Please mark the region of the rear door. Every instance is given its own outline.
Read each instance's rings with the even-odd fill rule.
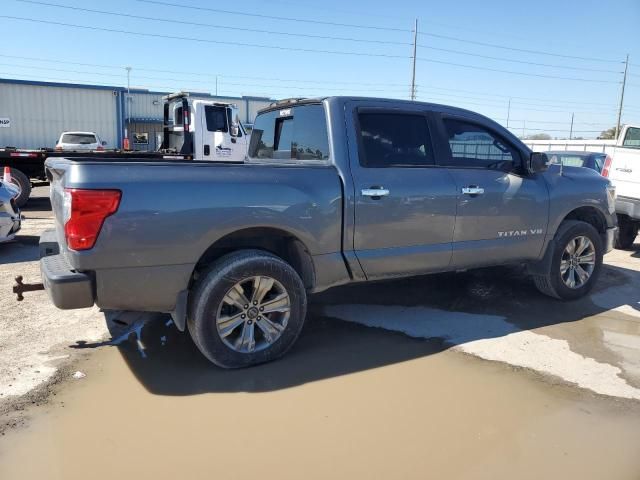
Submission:
[[[421,105],[392,108],[385,102],[352,102],[347,110],[353,114],[353,131],[349,132],[350,142],[357,144],[357,155],[350,158],[350,166],[355,189],[354,251],[367,277],[371,279],[423,273],[447,269],[451,260],[452,240],[455,221],[456,197],[455,185],[447,169],[437,166],[430,129],[430,113]]]
[[[457,211],[453,244],[452,266],[462,268],[511,262],[537,258],[542,250],[548,219],[548,190],[542,175],[529,175],[525,173],[525,153],[513,144],[505,134],[480,122],[461,117],[443,115],[438,123],[440,132],[446,141],[447,154],[439,159],[452,176],[456,186],[457,196]]]

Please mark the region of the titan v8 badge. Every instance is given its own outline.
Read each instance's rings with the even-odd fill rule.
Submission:
[[[498,238],[505,237],[510,237],[535,235],[539,235],[543,234],[543,229],[540,228],[536,229],[529,229],[509,231],[498,231]]]

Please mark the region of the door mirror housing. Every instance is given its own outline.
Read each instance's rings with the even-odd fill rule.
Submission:
[[[102,141],[101,144],[102,146],[106,146],[107,144],[107,142],[106,141]]]
[[[543,172],[547,170],[550,164],[550,160],[546,153],[539,152],[533,152],[530,157],[527,167],[529,173],[533,174]]]

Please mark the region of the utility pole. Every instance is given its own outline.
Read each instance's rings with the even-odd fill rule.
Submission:
[[[522,139],[526,138],[525,137],[526,124],[526,120],[523,120],[522,135]]]
[[[414,31],[414,35],[412,65],[412,69],[411,92],[411,99],[413,102],[416,98],[416,89],[415,85],[416,67],[417,38],[418,30],[418,20],[416,17],[415,22]]]
[[[628,66],[629,62],[629,54],[627,54],[626,57],[624,73],[622,85],[619,105],[618,112],[617,121],[615,133],[615,137],[617,140],[620,130],[621,118],[623,107],[624,96],[627,77]]]
[[[216,75],[215,78],[215,95],[218,96],[218,75]]]
[[[570,131],[569,140],[573,139],[572,138],[573,129],[574,119],[574,113],[572,112],[571,118],[571,122]]]
[[[509,126],[510,114],[511,98],[509,98],[508,103],[507,117],[506,122],[506,127],[508,130]]]
[[[129,104],[130,100],[130,75],[132,67],[128,66],[124,68],[126,68],[127,74],[127,94],[125,104],[125,113],[127,121],[125,128],[125,137],[124,144],[125,150],[129,150],[129,138],[130,116],[130,108]]]

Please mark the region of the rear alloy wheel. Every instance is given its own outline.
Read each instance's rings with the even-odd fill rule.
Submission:
[[[280,282],[268,276],[255,276],[242,280],[237,283],[227,292],[219,306],[216,318],[216,325],[219,336],[228,347],[237,352],[244,353],[249,353],[262,350],[269,347],[280,338],[287,326],[291,310],[291,301],[289,295]]]
[[[196,346],[211,361],[217,365],[226,368],[244,367],[270,361],[281,356],[294,344],[302,329],[306,314],[306,290],[297,272],[282,259],[268,252],[257,250],[244,250],[229,254],[219,259],[201,274],[190,297],[188,328]]]
[[[545,265],[546,273],[533,276],[537,288],[544,294],[563,300],[577,299],[589,293],[598,278],[603,259],[603,251],[601,235],[591,224],[576,220],[566,220],[560,226],[553,241],[548,248],[553,248],[550,261]]]

